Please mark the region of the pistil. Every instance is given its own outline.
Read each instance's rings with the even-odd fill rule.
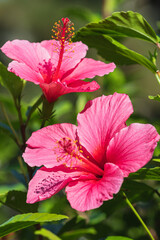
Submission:
[[[57,141],[57,146],[55,146],[53,150],[54,150],[57,155],[57,159],[58,163],[60,161],[68,167],[73,168],[79,167],[87,171],[88,172],[95,174],[97,176],[103,176],[104,172],[100,167],[91,161],[89,156],[85,156],[83,152],[82,147],[79,143],[77,146],[77,140],[73,141],[73,140],[67,137],[65,137]]]
[[[59,73],[63,58],[65,47],[66,45],[71,43],[71,38],[72,38],[74,34],[73,30],[74,31],[73,23],[67,18],[62,18],[61,21],[59,19],[58,24],[56,21],[55,25],[52,30],[53,33],[52,38],[58,41],[59,41],[60,45],[60,49],[58,63],[56,69],[54,73],[53,80],[57,80],[59,76],[58,77]]]
[[[85,168],[88,168],[89,171],[99,176],[103,176],[104,172],[100,167],[92,162],[88,159],[84,157],[80,156],[80,160],[84,163],[85,163]]]

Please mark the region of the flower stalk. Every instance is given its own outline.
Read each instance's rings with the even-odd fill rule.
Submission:
[[[28,184],[28,180],[25,170],[22,159],[19,155],[18,158],[17,158],[22,172],[25,179],[26,184]]]
[[[151,240],[155,240],[152,235],[148,228],[138,213],[129,200],[124,192],[123,193],[123,194],[125,201],[130,208],[138,219],[149,236]]]
[[[21,108],[20,99],[15,99],[14,97],[14,102],[18,115],[20,126],[21,135],[23,144],[22,143],[21,150],[23,151],[25,150],[26,144],[26,138],[25,129],[26,127],[23,121],[21,110]]]
[[[27,126],[30,119],[33,113],[38,107],[42,102],[42,96],[44,95],[41,95],[38,99],[33,105],[30,110],[28,114],[27,119],[25,123],[26,127]]]

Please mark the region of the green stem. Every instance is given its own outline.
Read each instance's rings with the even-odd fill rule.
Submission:
[[[35,226],[36,230],[40,230],[41,229],[41,225],[40,224],[36,224]],[[43,236],[39,235],[39,240],[43,240]]]
[[[124,192],[123,191],[123,195],[126,202],[133,212],[138,219],[141,223],[143,227],[149,236],[151,240],[155,240],[152,235],[148,228],[138,213],[129,200]]]
[[[45,126],[46,119],[43,119],[41,125],[41,127],[40,128],[46,127]]]
[[[14,99],[14,103],[17,110],[20,124],[21,126],[23,123],[22,114],[21,113],[21,109],[20,100],[19,99],[17,100],[16,98],[12,98]]]
[[[26,127],[23,121],[21,110],[20,99],[18,99],[18,100],[14,98],[15,107],[16,107],[18,115],[20,126],[21,133],[23,144],[21,148],[22,151],[24,151],[26,145],[26,141],[25,130]]]
[[[160,193],[157,191],[159,190],[155,190],[155,192],[160,198]]]
[[[28,123],[30,119],[32,114],[42,102],[43,99],[42,98],[43,95],[41,96],[40,97],[34,104],[31,108],[28,115],[25,125],[27,126]]]
[[[28,181],[25,171],[23,164],[22,159],[19,155],[18,158],[18,160],[21,170],[26,182],[27,185],[28,183]]]
[[[44,95],[42,98],[43,101],[41,113],[41,117],[42,121],[40,129],[41,127],[42,129],[45,125],[46,121],[47,121],[52,117],[53,111],[52,113],[54,105],[55,102],[48,102],[48,101],[45,97]]]
[[[21,129],[21,133],[23,144],[21,148],[22,152],[24,152],[26,145],[26,127],[28,123],[28,121],[29,121],[32,114],[36,108],[38,103],[38,106],[41,102],[40,97],[38,100],[33,106],[31,111],[27,119],[26,123],[25,124],[22,117],[21,108],[20,99],[16,99],[14,98],[15,107],[16,107],[18,114],[19,121]],[[33,170],[34,171],[31,167],[27,165],[28,175],[29,173],[29,179],[31,179],[33,174]],[[24,175],[25,178],[25,173],[21,159],[19,158],[18,160],[21,168]],[[42,227],[39,225],[34,225],[37,227],[38,226],[38,230],[39,229]],[[39,240],[43,240],[43,237],[41,236],[40,235]],[[27,180],[27,177],[26,178]]]
[[[21,151],[24,152],[26,145],[26,125],[23,121],[21,110],[20,100],[19,98],[17,102],[17,99],[14,99],[15,106],[17,110],[18,114],[19,121],[20,125],[21,133],[23,143],[21,147]],[[34,171],[28,164],[27,167],[29,178],[30,179],[32,178],[33,172]]]
[[[6,111],[3,104],[0,102],[1,108],[7,122],[15,138],[15,140],[18,146],[21,148],[21,144],[17,134],[16,133],[16,132],[13,127],[10,121]]]

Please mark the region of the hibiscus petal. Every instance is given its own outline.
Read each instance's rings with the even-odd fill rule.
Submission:
[[[103,62],[88,58],[84,58],[71,72],[71,73],[64,77],[63,81],[64,81],[67,83],[77,80],[82,80],[86,78],[92,78],[96,76],[96,75],[101,76],[102,76],[111,72],[113,72],[113,71],[115,68],[116,67],[114,63],[111,63],[107,64]]]
[[[65,187],[72,179],[73,178],[79,177],[80,173],[65,167],[66,166],[61,165],[61,166],[48,169],[48,168],[43,167],[38,170],[32,179],[29,183],[28,191],[27,196],[27,203],[35,203],[35,202],[44,200],[51,197]]]
[[[43,60],[47,61],[51,58],[47,50],[40,45],[40,43],[30,43],[29,41],[25,40],[14,40],[12,41],[8,41],[3,45],[1,49],[3,53],[4,53],[10,58],[19,62],[24,63],[31,68],[36,71],[38,71],[39,67],[39,63],[43,63]]]
[[[86,56],[86,53],[88,49],[87,45],[83,44],[82,42],[78,42],[70,43],[66,42],[65,44],[63,57],[61,65],[61,71],[64,72],[65,72],[75,67],[80,61],[80,60]],[[42,41],[41,44],[44,48],[46,48],[50,55],[55,65],[58,63],[60,49],[61,47],[60,42],[55,40],[49,40],[45,41]]]
[[[130,174],[128,173],[134,172],[141,168],[142,167],[152,158],[153,152],[160,138],[160,136],[152,125],[148,124],[142,124],[134,123],[136,124],[131,124],[130,126],[123,129],[114,136],[111,140],[108,147],[107,152],[107,162],[111,162],[117,165],[122,170],[125,177],[126,177]]]
[[[27,64],[16,62],[18,61],[13,61],[9,64],[8,69],[8,70],[14,73],[21,78],[24,79],[28,81],[35,82],[33,83],[38,84],[43,83],[44,80],[43,79],[41,74],[35,71],[26,65]]]
[[[64,53],[61,66],[61,71],[66,72],[71,69],[75,67],[81,60],[83,58],[86,56],[86,53],[88,49],[88,46],[84,44],[80,41],[78,42],[77,42],[66,44],[64,49]]]
[[[78,122],[78,126],[77,130],[80,143],[81,143],[99,164],[102,168],[105,161],[105,154],[108,142],[119,130],[125,126],[125,122],[133,111],[132,105],[130,100],[127,95],[123,94],[114,93],[114,95],[105,96],[99,97],[93,100],[88,102],[82,112],[78,114],[77,120]]]
[[[58,142],[66,138],[67,140],[70,139],[74,142],[76,138],[76,126],[68,123],[64,123],[62,124],[55,124],[51,126],[48,126],[37,131],[32,133],[32,135],[28,140],[27,142],[26,142],[28,146],[26,148],[24,154],[23,152],[23,157],[26,163],[32,167],[35,166],[40,166],[44,165],[44,166],[49,168],[62,164],[62,162],[59,162],[62,153],[60,151],[61,149]],[[69,161],[68,157],[66,154],[66,158],[62,159],[64,162],[68,160]]]
[[[111,163],[107,163],[104,167],[104,174],[102,178],[101,179],[97,178],[90,179],[90,177],[89,176],[87,181],[87,179],[83,181],[79,180],[72,182],[69,183],[66,188],[67,198],[73,208],[77,210],[82,212],[96,208],[100,207],[100,206],[104,203],[102,202],[113,198],[113,194],[115,194],[119,191],[123,181],[123,175],[120,169],[115,165]]]
[[[44,47],[48,52],[51,57],[54,61],[52,62],[56,63],[58,62],[59,56],[59,51],[58,53],[57,48],[61,47],[60,46],[59,42],[55,40],[45,40],[40,43],[42,47]]]
[[[57,157],[54,152],[53,149],[49,149],[42,147],[34,148],[30,147],[26,147],[26,149],[24,153],[23,154],[24,161],[30,166],[32,167],[36,166],[39,167],[43,165],[49,168],[51,167],[60,165],[61,164],[57,161]]]
[[[64,83],[59,82],[61,81],[55,82],[53,82],[49,84],[44,83],[40,85],[45,96],[49,102],[54,102],[59,96],[67,94],[73,92],[91,92],[96,90],[99,89],[100,86],[94,81],[90,82],[80,81],[82,80],[78,80],[72,83],[68,84],[68,86]]]

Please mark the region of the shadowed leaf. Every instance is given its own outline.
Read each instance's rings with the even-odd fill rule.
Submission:
[[[8,71],[6,67],[1,63],[0,64],[0,82],[2,85],[3,86],[7,88],[10,92],[14,98],[18,98],[22,95],[21,94],[23,87],[23,80],[22,80],[17,76],[13,73]]]
[[[26,201],[26,192],[19,191],[15,190],[13,190],[4,194],[0,194],[0,203],[1,203],[21,213],[36,212],[38,207],[38,203],[32,204],[27,204]]]
[[[140,180],[138,179],[145,180],[151,180],[160,181],[160,167],[157,167],[153,168],[149,168],[151,169],[143,168],[136,172],[135,173],[131,173],[129,176],[129,178],[134,179]]]

